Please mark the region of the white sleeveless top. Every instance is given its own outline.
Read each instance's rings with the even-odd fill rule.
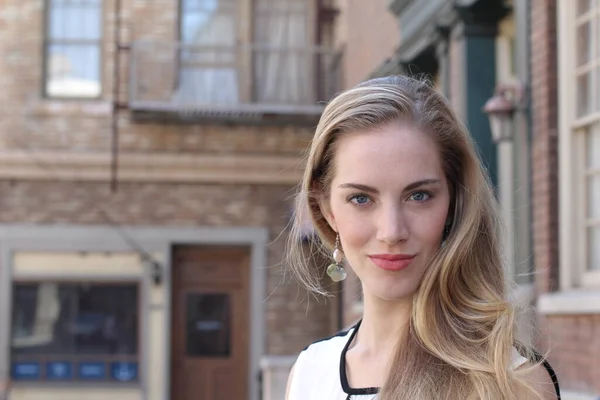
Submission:
[[[366,400],[375,399],[378,391],[377,387],[365,388],[351,388],[347,380],[345,364],[345,354],[349,344],[353,340],[358,324],[349,330],[332,337],[312,344],[302,351],[296,361],[290,384],[288,400]],[[528,360],[523,357],[513,347],[513,356],[512,367],[517,368]]]

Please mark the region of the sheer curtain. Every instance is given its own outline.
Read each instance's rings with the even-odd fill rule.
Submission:
[[[309,46],[308,39],[308,0],[254,0],[254,29],[256,50],[254,52],[254,81],[256,101],[260,103],[287,104],[295,104],[299,105],[312,104],[314,100],[314,70],[316,55]]]
[[[37,289],[37,293],[35,298],[35,308],[31,310],[23,311],[19,307],[27,308],[28,302],[31,302],[32,298],[20,299],[22,304],[18,304],[14,313],[12,347],[15,348],[26,348],[45,345],[50,343],[55,340],[55,325],[59,317],[61,306],[58,291],[58,285],[54,283],[41,283]]]
[[[179,84],[175,96],[175,101],[178,105],[183,106],[235,104],[239,102],[238,79],[236,68],[236,26],[237,0],[182,0],[180,66]]]

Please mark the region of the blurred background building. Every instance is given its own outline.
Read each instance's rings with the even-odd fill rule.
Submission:
[[[360,288],[352,275],[333,291],[343,293],[330,300],[311,300],[285,271],[285,229],[294,212],[293,191],[301,176],[302,158],[325,102],[338,91],[370,77],[403,74],[428,77],[445,94],[469,128],[496,187],[506,225],[507,271],[518,283],[511,294],[528,311],[520,323],[521,335],[549,353],[568,400],[600,398],[600,102],[600,0],[1,0],[0,5],[0,255],[0,381],[9,382],[11,400],[171,399],[176,400],[282,399],[289,368],[303,347],[354,323],[362,311]]]

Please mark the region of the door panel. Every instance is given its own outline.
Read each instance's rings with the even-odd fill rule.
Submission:
[[[248,373],[249,300],[249,252],[248,248],[230,247],[204,247],[183,246],[175,248],[173,253],[172,350],[172,400],[244,400],[248,398]]]

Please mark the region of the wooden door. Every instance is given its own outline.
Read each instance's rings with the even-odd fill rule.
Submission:
[[[234,247],[176,246],[173,252],[172,323],[171,342],[172,349],[171,388],[171,400],[248,400],[249,354],[249,248]]]

